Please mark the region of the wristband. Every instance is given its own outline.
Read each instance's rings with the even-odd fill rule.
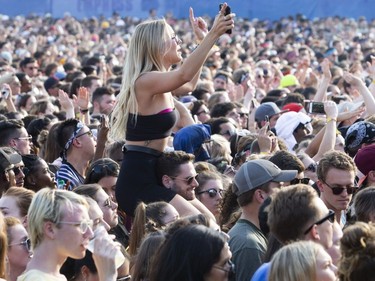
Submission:
[[[328,117],[326,121],[327,123],[331,121],[333,121],[337,122],[337,119],[335,118]]]
[[[80,109],[80,113],[85,114],[90,110],[88,109],[81,109],[80,107],[79,111]]]

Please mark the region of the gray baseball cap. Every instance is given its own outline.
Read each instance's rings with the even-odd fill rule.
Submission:
[[[235,185],[232,186],[232,191],[238,196],[248,191],[255,189],[260,186],[266,183],[271,181],[280,182],[288,182],[295,178],[297,174],[297,170],[282,170],[277,166],[271,162],[267,160],[263,159],[258,159],[249,161],[243,164],[235,175],[234,180]]]
[[[4,172],[7,169],[12,168],[12,165],[20,163],[22,160],[22,158],[18,153],[14,152],[10,152],[11,149],[5,148],[0,148],[0,172]]]
[[[270,117],[274,115],[282,113],[287,111],[289,110],[280,110],[277,105],[273,102],[267,102],[263,103],[256,109],[254,119],[258,122],[265,121],[265,117],[266,115]]]

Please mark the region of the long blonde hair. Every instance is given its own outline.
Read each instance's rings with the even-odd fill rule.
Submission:
[[[113,140],[124,140],[126,128],[129,113],[138,114],[138,105],[134,85],[139,76],[146,72],[155,71],[166,71],[162,63],[162,58],[166,50],[167,26],[166,20],[162,19],[160,20],[146,21],[137,26],[130,42],[125,61],[121,90],[117,98],[117,102],[111,116],[111,123],[109,137]]]

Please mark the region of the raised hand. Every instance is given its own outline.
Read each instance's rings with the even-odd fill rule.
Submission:
[[[202,41],[207,34],[208,32],[207,24],[202,17],[194,17],[193,7],[192,9],[190,6],[189,14],[190,22],[192,26],[194,33],[198,42]]]
[[[74,101],[78,107],[82,110],[87,110],[89,106],[89,94],[88,89],[84,87],[80,87],[78,92],[78,96]]]

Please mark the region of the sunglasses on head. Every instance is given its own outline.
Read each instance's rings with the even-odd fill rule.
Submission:
[[[331,189],[333,194],[336,195],[340,195],[346,188],[347,193],[350,195],[355,193],[359,188],[358,186],[351,186],[347,187],[335,186],[334,187],[330,185],[325,182],[322,182],[326,185]]]
[[[304,235],[305,235],[312,229],[314,225],[318,225],[322,224],[326,221],[328,220],[332,223],[336,222],[335,221],[335,212],[333,210],[329,210],[329,213],[324,217],[311,225],[304,233]]]
[[[304,178],[300,179],[296,178],[290,181],[291,186],[292,185],[297,184],[301,184],[299,183],[304,184],[308,184],[310,180],[310,178]]]
[[[98,163],[91,167],[91,171],[89,173],[88,177],[95,176],[117,175],[118,175],[119,171],[119,167],[117,163]]]
[[[223,196],[224,190],[222,189],[210,188],[210,189],[198,192],[197,194],[199,195],[205,193],[207,193],[208,194],[210,198],[214,198],[218,195],[216,194],[220,194],[220,196]]]

